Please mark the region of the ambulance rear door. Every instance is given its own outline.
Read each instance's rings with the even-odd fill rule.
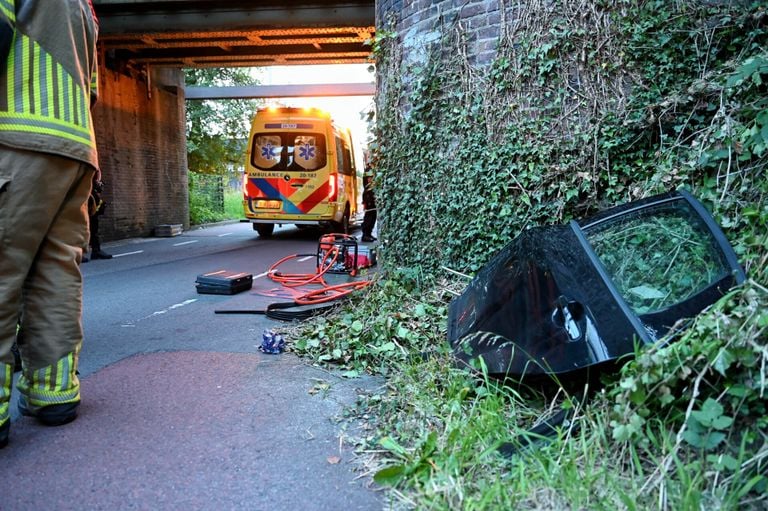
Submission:
[[[270,217],[287,222],[307,220],[323,220],[328,214],[328,202],[329,190],[327,161],[328,157],[326,135],[320,130],[315,131],[313,124],[293,123],[264,123],[265,130],[254,133],[252,137],[250,162],[253,168],[249,176],[247,185],[252,204],[251,211],[256,215],[252,218],[265,218]]]

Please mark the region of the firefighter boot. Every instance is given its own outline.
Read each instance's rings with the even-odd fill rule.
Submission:
[[[77,359],[75,353],[70,353],[53,365],[32,371],[24,368],[18,382],[17,387],[21,394],[18,404],[21,415],[34,417],[44,424],[50,426],[58,426],[66,424],[76,419],[77,415],[77,409],[80,403],[79,380],[76,373]]]
[[[66,424],[75,420],[77,416],[77,409],[80,401],[68,403],[48,405],[34,409],[28,405],[24,397],[20,397],[18,405],[19,410],[22,415],[33,417],[45,425],[50,426],[58,426]]]

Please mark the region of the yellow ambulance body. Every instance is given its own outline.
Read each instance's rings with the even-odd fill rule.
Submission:
[[[363,214],[362,199],[362,162],[357,160],[350,131],[336,125],[327,112],[316,109],[273,107],[258,110],[253,118],[246,157],[243,188],[245,216],[262,238],[271,236],[275,225],[286,224],[330,226],[338,232],[348,233],[351,226],[360,222]]]

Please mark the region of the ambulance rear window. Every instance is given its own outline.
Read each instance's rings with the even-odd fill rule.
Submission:
[[[252,141],[251,164],[255,167],[262,170],[313,171],[326,166],[326,147],[324,135],[319,133],[303,132],[267,132],[255,134]]]

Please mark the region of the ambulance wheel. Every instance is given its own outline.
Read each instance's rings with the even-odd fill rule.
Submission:
[[[254,230],[257,231],[260,237],[266,238],[270,237],[273,233],[274,229],[274,224],[252,224]]]

